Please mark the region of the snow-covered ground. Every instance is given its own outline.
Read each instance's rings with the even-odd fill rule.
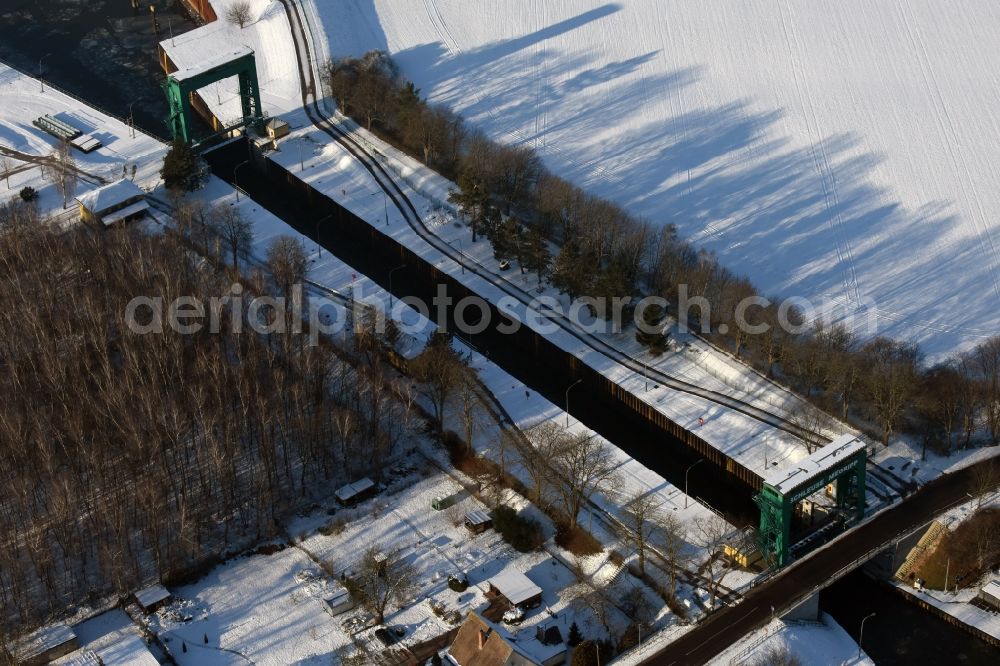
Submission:
[[[135,182],[149,191],[159,182],[159,171],[166,148],[160,141],[137,130],[134,137],[126,124],[46,85],[43,93],[38,80],[0,63],[0,159],[6,158],[11,175],[0,189],[14,197],[21,188],[31,185],[39,193],[38,206],[43,216],[76,217],[78,213],[73,197],[99,185],[102,178],[109,182],[123,178],[123,169],[132,178],[132,166],[136,167]],[[58,140],[31,124],[34,119],[47,114],[69,123],[100,140],[104,146],[88,154],[70,149],[75,166],[87,174],[77,179],[65,209],[61,195],[54,184],[43,176],[41,167],[32,161],[29,157],[47,157],[57,148]]]
[[[799,659],[802,666],[874,666],[874,662],[863,652],[843,628],[828,614],[822,613],[821,622],[811,623],[787,622],[777,619],[738,642],[710,662],[714,666],[762,663],[758,661],[770,650],[787,650]]]
[[[588,590],[564,563],[545,552],[522,554],[515,552],[492,529],[474,537],[453,517],[483,506],[452,479],[431,467],[402,469],[397,481],[404,487],[393,494],[383,494],[352,509],[336,509],[332,516],[321,509],[294,522],[288,527],[299,543],[272,554],[255,554],[237,558],[219,566],[198,582],[172,590],[176,600],[150,618],[149,627],[166,645],[179,665],[251,663],[267,664],[329,663],[340,651],[361,644],[379,653],[382,648],[372,641],[371,630],[361,630],[371,617],[359,608],[331,618],[322,608],[322,595],[337,586],[336,576],[357,572],[359,561],[371,545],[400,555],[415,571],[413,598],[401,607],[393,605],[387,610],[386,625],[404,630],[403,644],[413,644],[438,636],[454,626],[432,610],[432,602],[463,615],[486,606],[486,581],[504,571],[521,571],[542,589],[543,608],[530,611],[522,625],[508,630],[524,651],[541,654],[552,651],[534,640],[536,626],[558,625],[565,637],[569,623],[576,620],[586,636],[602,632],[591,612],[576,599]],[[456,512],[431,510],[434,497],[463,495]],[[448,576],[465,573],[470,587],[461,593],[449,589]],[[620,630],[626,621],[617,609],[610,620]],[[356,628],[350,624],[352,616],[359,619]]]
[[[950,3],[927,0],[878,3],[850,0],[812,2],[641,0],[550,0],[526,3],[522,0],[303,0],[327,35],[326,55],[359,54],[370,49],[387,49],[426,96],[450,106],[497,139],[535,146],[553,171],[655,222],[670,222],[701,246],[717,252],[725,265],[749,276],[768,293],[805,296],[822,308],[865,324],[873,316],[878,332],[921,342],[932,359],[1000,332],[1000,173],[993,162],[1000,147],[992,73],[1000,66],[995,34],[1000,24],[1000,6],[990,0]]]

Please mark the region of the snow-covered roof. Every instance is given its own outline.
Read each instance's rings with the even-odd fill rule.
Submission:
[[[367,477],[351,483],[347,484],[336,491],[335,495],[339,501],[346,501],[373,488],[375,484]]]
[[[981,592],[985,595],[989,596],[996,600],[1000,601],[1000,579],[994,579],[981,588]]]
[[[524,574],[518,571],[509,570],[501,573],[489,580],[489,584],[507,599],[511,604],[518,605],[542,594],[542,589],[534,583]]]
[[[104,666],[97,653],[89,649],[78,649],[51,662],[54,666]]]
[[[349,593],[344,587],[337,587],[323,596],[323,601],[331,605],[338,605],[349,598]]]
[[[835,439],[829,444],[818,449],[811,454],[788,467],[779,468],[766,472],[763,477],[765,483],[782,493],[786,493],[811,478],[835,466],[851,455],[865,449],[865,443],[854,434],[844,434]]]
[[[141,200],[126,207],[103,216],[102,217],[102,223],[106,226],[112,225],[120,221],[144,211],[148,209],[149,205],[145,200]]]
[[[67,624],[56,624],[43,627],[23,638],[18,645],[16,652],[18,659],[27,661],[33,657],[47,653],[51,650],[76,639],[74,631]]]
[[[126,178],[113,183],[91,190],[77,197],[76,200],[88,210],[98,215],[103,211],[126,202],[136,197],[144,196],[144,191],[134,183]]]
[[[253,54],[253,50],[245,46],[239,46],[209,58],[205,59],[194,65],[181,69],[170,75],[175,81],[183,81],[195,77],[234,60],[244,56]]]
[[[169,599],[170,593],[166,588],[159,584],[156,584],[135,592],[135,597],[138,603],[144,608],[148,608]]]
[[[141,638],[133,634],[125,634],[120,639],[105,647],[98,649],[97,653],[103,666],[159,666],[158,662]]]
[[[489,514],[486,511],[480,510],[475,510],[467,512],[465,519],[468,522],[474,525],[480,525],[491,521]]]

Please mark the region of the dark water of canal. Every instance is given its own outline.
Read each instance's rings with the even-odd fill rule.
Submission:
[[[162,138],[169,138],[165,119],[168,113],[165,97],[159,85],[164,75],[157,64],[156,47],[157,42],[197,27],[184,12],[179,0],[138,0],[139,9],[132,9],[131,0],[0,0],[0,59],[32,76],[38,75],[88,102],[123,118],[128,117],[131,103],[136,126]],[[154,32],[150,4],[154,4],[160,27],[159,35]]]
[[[857,642],[862,619],[871,613],[877,613],[864,624],[863,649],[878,666],[987,666],[1000,664],[1000,649],[994,648],[977,638],[906,601],[895,592],[877,583],[857,570],[822,592],[820,597],[821,609],[830,614]]]

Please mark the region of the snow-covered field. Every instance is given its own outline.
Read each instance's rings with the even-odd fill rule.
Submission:
[[[995,106],[1000,6],[989,0],[949,3],[930,0],[870,3],[862,0],[706,2],[675,0],[303,0],[327,33],[327,55],[358,54],[373,48],[387,49],[426,95],[453,108],[498,139],[535,145],[553,171],[655,222],[676,223],[684,235],[719,254],[725,265],[748,275],[769,293],[803,296],[841,316],[874,317],[878,332],[920,341],[932,358],[1000,332],[1000,174],[994,162],[1000,146]]]

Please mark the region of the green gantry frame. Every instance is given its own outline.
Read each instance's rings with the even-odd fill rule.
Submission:
[[[759,540],[761,553],[770,566],[783,567],[789,562],[789,549],[791,545],[791,519],[796,504],[831,483],[835,483],[837,508],[843,510],[853,508],[853,520],[859,520],[864,517],[866,478],[866,453],[862,448],[822,472],[804,478],[801,483],[784,492],[765,482],[760,493],[753,498],[760,508]]]
[[[168,75],[163,84],[170,108],[168,123],[175,138],[180,138],[187,143],[192,142],[190,118],[192,93],[212,83],[234,76],[238,76],[243,120],[220,131],[228,131],[262,121],[262,109],[254,53],[248,49],[233,54],[231,58],[204,68],[192,68],[178,71]]]

